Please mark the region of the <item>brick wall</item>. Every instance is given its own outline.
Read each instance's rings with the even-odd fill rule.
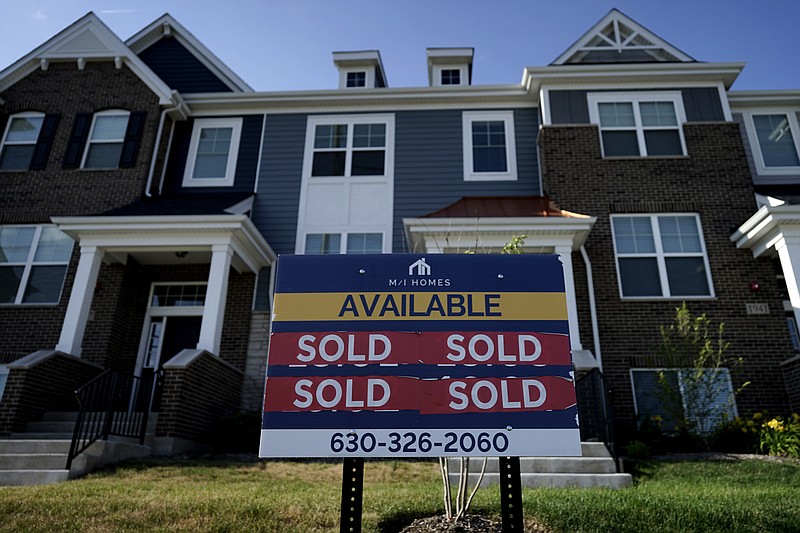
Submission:
[[[100,373],[101,369],[80,359],[53,352],[28,368],[10,367],[2,402],[0,402],[0,434],[7,434],[14,431],[21,431],[28,421],[38,420],[45,411],[66,411],[78,409],[74,392],[78,387]]]
[[[78,216],[98,214],[138,199],[144,191],[160,110],[157,97],[126,67],[117,70],[111,61],[87,63],[84,70],[78,70],[75,63],[51,63],[47,71],[36,70],[0,94],[4,103],[0,108],[0,116],[23,111],[35,111],[61,114],[45,170],[22,172],[2,172],[0,182],[0,224],[49,224],[51,216]],[[147,112],[144,131],[134,168],[107,170],[63,169],[62,163],[76,113],[93,112],[111,108]],[[59,302],[55,305],[17,306],[0,306],[0,351],[20,357],[38,349],[55,347],[73,282],[79,253],[76,245]],[[101,269],[102,287],[98,292],[97,305],[105,314],[120,296],[112,294],[112,287],[120,288],[118,281],[122,273],[113,273],[105,266]],[[95,336],[99,352],[123,344],[122,339],[100,339]],[[126,318],[103,314],[110,323],[103,329],[108,335],[118,331],[119,321]]]
[[[203,442],[208,440],[214,424],[220,417],[237,411],[240,403],[243,376],[242,372],[207,352],[203,352],[185,368],[166,368],[159,417],[156,432],[157,437],[170,437]]]
[[[700,215],[716,298],[688,302],[689,309],[695,314],[706,313],[715,324],[724,323],[726,335],[731,344],[728,355],[745,359],[743,372],[733,375],[734,386],[751,381],[737,400],[740,413],[745,414],[765,409],[777,412],[787,409],[787,399],[779,363],[791,355],[791,345],[783,316],[781,292],[770,260],[755,260],[748,251],[738,250],[729,238],[733,231],[756,210],[749,170],[738,127],[735,123],[696,123],[683,126],[689,157],[602,158],[597,126],[545,126],[539,138],[544,191],[564,209],[598,218],[586,244],[593,272],[604,371],[614,392],[615,412],[621,425],[630,427],[635,417],[629,370],[632,365],[656,366],[657,362],[642,356],[652,356],[660,342],[659,325],[671,323],[680,300],[631,301],[620,298],[609,216],[614,213],[691,212]],[[574,258],[582,339],[586,348],[592,348],[583,259],[576,253]],[[745,305],[749,302],[768,303],[771,314],[747,316]],[[748,287],[751,280],[759,281],[762,290],[752,293]]]
[[[249,411],[260,411],[263,407],[264,394],[270,327],[270,311],[252,312],[247,355],[247,361],[245,371],[245,380],[242,395],[242,408]]]

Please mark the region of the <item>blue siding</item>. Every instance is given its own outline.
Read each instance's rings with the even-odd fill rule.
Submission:
[[[465,196],[540,195],[536,142],[539,122],[537,108],[514,110],[515,135],[518,181],[463,181],[463,164],[462,110],[397,112],[396,117],[394,216],[393,252],[409,251],[404,235],[402,219],[424,215],[445,207]]]
[[[182,184],[184,172],[188,156],[189,148],[193,125],[193,120],[176,123],[172,146],[172,150],[165,177],[164,192],[169,193],[223,193],[250,192],[254,190],[263,123],[263,115],[251,115],[243,117],[242,129],[236,167],[234,184],[230,187],[199,187],[183,188]]]
[[[252,218],[255,224],[277,254],[294,254],[306,129],[306,115],[267,115],[261,170]]]
[[[211,92],[231,92],[230,88],[204,65],[175,38],[162,38],[139,54],[139,56],[169,87],[182,93]]]

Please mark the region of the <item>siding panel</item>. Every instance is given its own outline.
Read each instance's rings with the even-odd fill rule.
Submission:
[[[175,38],[163,38],[140,53],[139,56],[169,87],[182,93],[213,92],[231,92],[230,88],[216,76],[192,54]]]

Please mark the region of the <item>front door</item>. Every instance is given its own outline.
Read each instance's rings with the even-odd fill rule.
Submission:
[[[152,397],[152,411],[158,411],[159,400],[155,378],[165,363],[184,349],[195,349],[199,341],[203,306],[205,299],[205,285],[194,284],[176,285],[154,284],[148,309],[139,362],[139,374],[145,384],[152,384],[136,403],[140,405],[148,397]]]

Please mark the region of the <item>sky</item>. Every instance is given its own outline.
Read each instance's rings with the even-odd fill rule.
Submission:
[[[436,0],[151,0],[0,0],[4,19],[0,36],[0,70],[4,69],[91,10],[123,41],[166,12],[170,14],[256,91],[335,89],[339,78],[331,57],[333,51],[379,50],[390,87],[427,86],[426,49],[430,47],[474,47],[473,84],[519,84],[525,66],[538,67],[549,64],[614,7],[697,60],[712,62],[746,62],[746,67],[734,85],[733,90],[800,89],[800,0]]]

